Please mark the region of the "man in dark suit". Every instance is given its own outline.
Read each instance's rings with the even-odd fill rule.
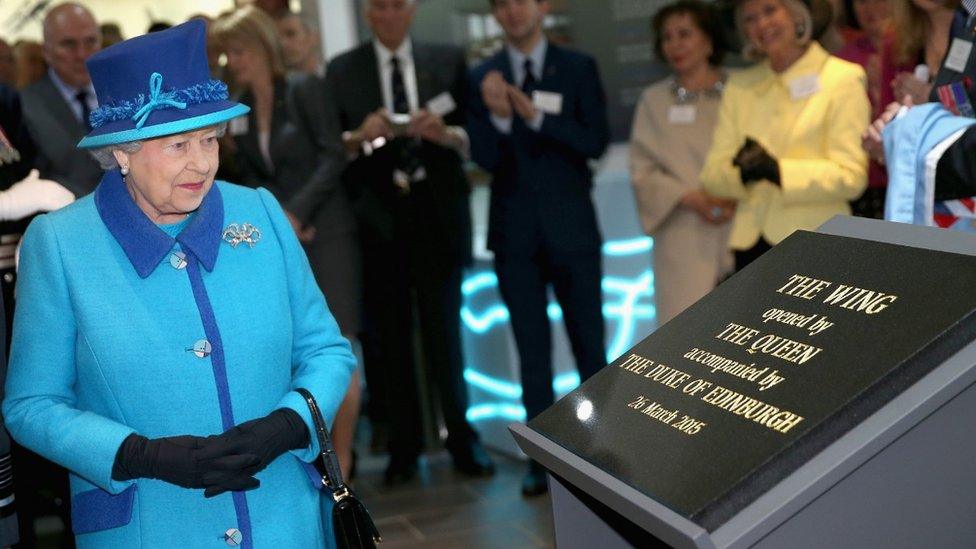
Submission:
[[[963,0],[956,9],[950,29],[950,40],[949,49],[933,82],[929,102],[941,102],[956,114],[971,116],[976,105],[976,53],[976,0]],[[945,201],[976,196],[976,127],[971,126],[964,131],[955,132],[942,142],[935,145],[928,153],[928,162],[935,164],[933,192],[935,201]],[[864,147],[873,158],[885,161],[881,135],[883,130],[894,118],[900,110],[900,105],[894,102],[863,134]]]
[[[413,478],[422,444],[422,422],[414,360],[412,320],[416,309],[428,379],[434,385],[448,433],[446,444],[459,471],[472,475],[492,474],[493,466],[465,417],[468,400],[462,369],[460,321],[462,267],[471,260],[471,226],[469,204],[469,184],[462,168],[462,155],[468,144],[464,126],[467,92],[466,67],[462,53],[454,48],[428,46],[412,42],[408,34],[415,8],[413,0],[367,0],[364,9],[375,39],[331,61],[327,73],[327,94],[352,159],[343,175],[358,219],[363,259],[365,318],[363,341],[370,414],[374,421],[388,420],[390,461],[385,479],[392,484]]]
[[[43,21],[44,55],[50,69],[44,77],[20,92],[27,127],[38,147],[37,165],[42,177],[56,181],[80,197],[92,191],[101,179],[102,170],[89,153],[76,147],[80,139],[90,131],[88,116],[98,105],[85,62],[89,56],[100,49],[101,39],[97,25],[91,13],[85,7],[72,3],[64,3],[56,6],[47,13]]]
[[[551,284],[562,309],[580,376],[585,380],[605,364],[604,332],[601,291],[601,239],[591,198],[592,176],[587,160],[600,157],[608,144],[609,134],[605,98],[594,59],[547,42],[541,24],[550,7],[547,0],[490,0],[493,14],[506,34],[506,47],[473,71],[471,108],[468,126],[474,160],[493,174],[487,246],[495,252],[495,266],[501,293],[508,308],[520,358],[524,405],[530,419],[553,403],[550,327],[547,312],[547,286]],[[523,494],[536,495],[546,491],[544,470],[533,461],[523,483]]]

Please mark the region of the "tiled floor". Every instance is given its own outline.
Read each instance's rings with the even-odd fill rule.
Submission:
[[[371,457],[360,460],[361,472],[354,487],[368,506],[384,539],[382,547],[392,549],[411,548],[464,549],[487,548],[519,549],[553,547],[552,523],[548,497],[522,498],[520,491],[520,481],[525,467],[523,463],[503,456],[494,455],[497,471],[495,476],[487,479],[469,479],[453,472],[449,456],[443,452],[426,455],[417,479],[409,484],[390,489],[382,485],[382,474],[385,461],[383,457]]]

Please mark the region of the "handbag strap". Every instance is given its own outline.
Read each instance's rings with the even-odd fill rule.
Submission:
[[[318,458],[320,465],[320,472],[324,473],[323,481],[333,492],[333,498],[337,502],[349,495],[349,491],[343,480],[338,458],[330,437],[322,414],[312,394],[304,388],[298,388],[294,390],[305,399],[311,414],[320,448],[320,454]]]

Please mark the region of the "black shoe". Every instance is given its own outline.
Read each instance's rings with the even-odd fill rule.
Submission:
[[[535,462],[531,462],[529,469],[522,481],[522,492],[523,496],[530,497],[538,496],[546,493],[548,489],[546,470],[540,465]]]
[[[416,458],[401,458],[391,457],[389,464],[384,475],[384,481],[387,486],[393,486],[406,483],[412,480],[416,475],[418,467]]]
[[[491,476],[495,473],[495,468],[491,459],[480,442],[476,440],[454,448],[449,449],[452,456],[455,470],[465,475],[473,477],[486,477]]]

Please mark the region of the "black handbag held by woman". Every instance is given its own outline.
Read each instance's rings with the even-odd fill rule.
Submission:
[[[323,416],[312,394],[304,388],[295,389],[306,401],[309,407],[320,447],[320,454],[313,464],[322,478],[323,487],[329,491],[334,504],[331,509],[331,517],[324,517],[332,522],[336,543],[339,549],[373,549],[381,541],[381,537],[366,507],[343,481],[338,459],[327,430]]]

